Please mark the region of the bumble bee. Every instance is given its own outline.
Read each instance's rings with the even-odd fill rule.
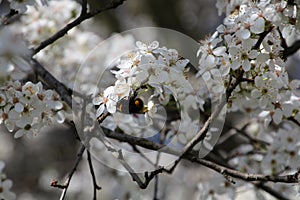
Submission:
[[[134,95],[135,96],[127,97],[126,97],[120,100],[117,105],[117,110],[122,113],[129,114],[142,114],[146,112],[147,112],[147,108],[144,103],[143,98],[137,97]]]

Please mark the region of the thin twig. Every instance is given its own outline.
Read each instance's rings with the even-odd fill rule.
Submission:
[[[159,177],[157,174],[154,179],[154,193],[153,200],[159,200],[158,195],[158,191]]]
[[[136,152],[149,163],[153,166],[155,166],[155,163],[150,160],[147,156],[136,147],[136,145],[130,144],[135,152]]]
[[[99,184],[97,184],[95,175],[93,166],[90,152],[88,150],[87,152],[87,158],[89,166],[90,172],[92,177],[93,185],[93,200],[96,200],[97,198],[97,190],[100,190],[101,188],[101,187],[97,185]]]
[[[251,124],[248,123],[246,124],[241,128],[240,129],[230,125],[225,125],[229,128],[234,130],[239,133],[241,133],[241,135],[245,137],[249,140],[251,144],[257,144],[270,145],[270,143],[266,142],[266,141],[255,138],[246,133],[245,129]]]
[[[210,161],[202,159],[196,158],[194,158],[193,161],[200,164],[205,166],[215,171],[225,175],[244,180],[245,181],[249,181],[253,182],[254,181],[271,182],[290,183],[299,183],[299,172],[289,175],[281,175],[283,176],[277,175],[274,176],[270,175],[256,174],[244,173],[237,170],[231,169],[227,167],[222,166]]]
[[[261,183],[254,183],[254,184],[257,188],[261,189],[270,194],[274,197],[278,199],[279,200],[290,200],[290,199],[286,197],[281,193],[275,190],[264,184],[260,182]]]
[[[300,122],[296,119],[294,119],[296,118],[292,116],[287,119],[293,122],[300,127]]]
[[[159,177],[157,174],[154,179],[154,193],[153,200],[158,200],[158,191]],[[158,166],[158,165],[160,157],[160,152],[157,152],[155,167],[157,170]],[[160,144],[163,144],[164,140],[163,142],[161,137],[160,139]]]
[[[64,188],[62,193],[60,197],[60,200],[64,200],[68,188],[71,180],[82,158],[83,154],[85,150],[86,149],[84,145],[82,145],[80,150],[78,154],[77,153],[77,158],[75,163],[70,173],[67,178],[67,179],[64,184]]]

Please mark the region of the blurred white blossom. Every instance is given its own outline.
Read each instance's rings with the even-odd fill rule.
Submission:
[[[16,199],[16,195],[12,192],[10,191],[13,183],[12,182],[11,180],[7,179],[6,175],[3,172],[4,166],[5,168],[5,163],[2,161],[0,161],[0,198],[3,199],[8,200],[12,200]]]

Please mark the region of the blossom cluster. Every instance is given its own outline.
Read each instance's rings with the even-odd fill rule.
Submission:
[[[7,85],[0,87],[0,124],[4,124],[8,131],[12,132],[15,131],[14,136],[16,138],[22,137],[24,135],[31,137],[38,134],[43,127],[48,126],[54,122],[58,122],[60,123],[64,122],[67,108],[64,104],[59,98],[58,95],[51,90],[44,90],[41,81],[36,84],[29,82],[23,85],[18,81],[14,81],[16,82],[11,82]]]
[[[276,26],[278,26],[283,33],[284,36],[291,36],[293,32],[299,32],[299,1],[297,0],[292,1],[280,0],[262,0],[254,2],[255,1],[241,0],[233,0],[229,1],[223,0],[218,0],[216,4],[220,16],[223,12],[227,15],[226,19],[234,17],[240,12],[241,7],[251,8],[253,11],[257,10],[261,12],[265,18],[267,20],[271,22]]]
[[[231,88],[234,83],[238,83],[228,98],[227,107],[229,112],[243,112],[247,118],[256,119],[253,124],[249,119],[247,127],[252,127],[241,131],[255,139],[261,146],[250,144],[243,144],[228,153],[229,164],[236,169],[249,173],[260,173],[277,175],[281,173],[293,173],[299,166],[299,155],[300,151],[299,140],[300,104],[300,80],[289,80],[285,60],[281,53],[285,50],[284,43],[293,43],[299,34],[299,4],[286,1],[263,0],[254,2],[241,0],[230,1],[218,0],[217,5],[220,14],[225,11],[226,17],[223,24],[217,27],[217,31],[207,39],[203,41],[198,52],[200,70],[197,75],[203,78],[215,88],[212,92],[216,94],[224,92],[221,87]],[[294,196],[296,187],[283,188],[281,184],[273,186],[287,196]],[[215,190],[211,194],[206,189],[203,195],[216,198],[217,194],[224,194],[224,192]],[[220,187],[220,183],[214,183],[216,188]],[[217,70],[220,74],[221,78],[215,75]],[[232,194],[233,190],[229,190],[226,194]],[[235,199],[234,195],[229,199]]]
[[[114,85],[107,88],[101,93],[99,93],[94,97],[93,104],[98,106],[96,116],[98,117],[106,110],[110,113],[116,113],[115,117],[115,121],[119,127],[127,128],[127,132],[132,134],[136,131],[145,133],[145,128],[150,129],[148,126],[135,126],[133,122],[142,119],[137,116],[122,115],[119,108],[120,100],[140,97],[143,98],[146,110],[145,117],[146,122],[151,123],[156,114],[158,114],[158,106],[160,105],[168,107],[172,101],[175,107],[179,112],[182,111],[180,121],[174,120],[173,123],[178,123],[177,128],[181,128],[182,132],[177,139],[184,144],[192,138],[193,134],[189,133],[191,123],[196,124],[200,121],[196,117],[192,118],[189,114],[191,111],[198,112],[199,107],[203,107],[204,101],[199,98],[199,94],[195,91],[189,82],[187,75],[188,71],[187,65],[189,60],[181,57],[177,50],[164,47],[159,47],[159,43],[155,41],[149,44],[146,44],[138,41],[136,44],[136,49],[122,56],[116,66],[117,70],[111,70],[116,79]]]
[[[13,184],[11,180],[7,179],[6,175],[3,172],[4,166],[5,168],[5,163],[2,161],[0,161],[0,197],[1,199],[12,200],[16,199],[16,195],[12,192],[10,190]]]
[[[184,93],[184,88],[180,88],[178,80],[184,81],[185,77],[183,73],[185,67],[188,62],[188,60],[180,58],[176,50],[169,50],[166,48],[158,48],[159,44],[156,40],[149,45],[139,42],[137,42],[137,51],[129,53],[121,58],[120,63],[116,66],[120,69],[117,71],[112,71],[117,79],[114,86],[111,86],[104,90],[103,94],[98,97],[98,102],[94,105],[100,105],[97,116],[102,115],[105,105],[109,113],[115,113],[117,102],[123,98],[133,95],[134,91],[138,90],[139,88],[147,86],[153,88],[153,95],[158,96],[160,103],[167,104],[173,91],[177,89]],[[177,95],[177,91],[176,93],[173,95]],[[159,54],[158,56],[154,54]]]
[[[261,1],[261,3],[248,5],[244,4],[239,5],[239,10],[233,13],[225,19],[224,24],[219,26],[214,34],[201,45],[198,53],[200,58],[199,65],[201,69],[199,74],[206,79],[214,79],[214,70],[219,70],[223,78],[224,85],[229,84],[229,78],[236,78],[241,82],[231,95],[229,107],[233,112],[238,110],[250,113],[254,113],[258,111],[263,111],[259,114],[266,118],[266,126],[272,120],[278,124],[285,118],[294,117],[298,120],[300,119],[298,102],[300,93],[296,90],[300,87],[300,82],[297,80],[289,81],[285,66],[285,62],[280,56],[283,50],[281,44],[282,40],[291,38],[285,38],[283,33],[287,31],[285,27],[290,27],[289,32],[298,30],[294,25],[286,26],[282,26],[285,24],[278,24],[278,19],[274,16],[275,10],[270,10],[271,8],[276,9],[279,5]],[[288,9],[287,5],[281,9]],[[238,78],[239,74],[243,75]]]

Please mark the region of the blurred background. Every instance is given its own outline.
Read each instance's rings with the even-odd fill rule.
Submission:
[[[175,30],[187,35],[197,40],[203,39],[205,35],[214,32],[216,27],[223,20],[218,15],[215,5],[216,1],[205,0],[201,1],[197,0],[187,0],[189,1],[179,0],[175,1],[171,0],[163,0],[165,1],[154,0],[150,1],[144,0],[135,1],[129,0],[124,2],[121,6],[114,10],[103,13],[97,16],[95,20],[96,25],[93,27],[96,32],[103,37],[108,37],[114,32],[120,32],[136,28],[148,26],[152,26],[166,28]],[[101,5],[97,0],[90,1],[93,9],[106,4],[108,1],[101,1]]]

